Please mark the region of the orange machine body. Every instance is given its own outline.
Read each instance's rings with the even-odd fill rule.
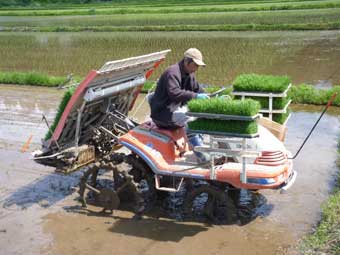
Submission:
[[[221,165],[214,166],[214,178],[211,174],[212,168],[210,164],[202,166],[193,161],[189,162],[185,160],[187,155],[192,154],[187,143],[185,132],[183,128],[172,130],[166,130],[157,128],[152,122],[146,122],[131,130],[126,134],[120,138],[120,143],[142,158],[156,175],[163,176],[172,176],[197,179],[213,180],[230,184],[234,187],[253,190],[264,189],[278,189],[287,184],[293,175],[293,165],[292,160],[288,159],[287,151],[273,150],[260,151],[258,157],[251,162],[247,162],[246,169],[247,181],[242,183],[241,179],[242,163],[232,162],[227,162]]]

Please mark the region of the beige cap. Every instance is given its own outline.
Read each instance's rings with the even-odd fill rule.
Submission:
[[[197,49],[195,48],[191,48],[186,51],[185,50],[184,57],[186,57],[191,58],[197,65],[201,66],[205,66],[205,62],[204,64],[203,59],[202,53]]]

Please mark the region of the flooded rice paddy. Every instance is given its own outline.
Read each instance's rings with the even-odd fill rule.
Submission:
[[[336,172],[337,146],[340,125],[338,108],[331,108],[324,117],[303,150],[293,163],[299,174],[296,182],[287,194],[283,195],[276,191],[262,191],[258,194],[243,193],[240,207],[247,211],[247,219],[243,224],[219,225],[212,225],[196,222],[182,222],[160,208],[149,214],[139,221],[131,221],[132,213],[118,210],[113,216],[102,216],[99,208],[91,207],[87,210],[82,210],[76,200],[77,194],[72,190],[72,186],[76,186],[81,175],[77,173],[69,176],[56,175],[51,168],[40,166],[29,160],[29,154],[18,152],[31,133],[33,137],[30,151],[40,147],[40,139],[44,136],[47,129],[41,118],[42,113],[46,114],[48,121],[52,120],[63,91],[47,88],[0,85],[0,177],[2,184],[0,190],[0,241],[1,249],[4,254],[77,254],[159,254],[159,252],[177,254],[297,254],[295,247],[299,238],[310,230],[320,217],[320,205],[327,197],[331,189]],[[291,118],[288,123],[287,148],[294,154],[321,112],[322,107],[293,106]],[[148,114],[148,108],[145,103],[136,115],[141,122]],[[168,210],[172,212],[171,204],[176,206],[176,196],[169,200]],[[142,101],[141,96],[136,104]]]
[[[287,75],[291,77],[294,83],[308,83],[312,84],[325,83],[336,85],[340,84],[340,73],[338,69],[340,62],[340,31],[317,31],[295,32],[290,32],[132,32],[96,33],[87,32],[71,33],[0,33],[0,71],[34,71],[46,73],[53,75],[66,75],[70,73],[84,77],[92,69],[99,69],[105,62],[166,49],[172,49],[165,62],[150,78],[156,80],[164,69],[169,65],[181,59],[185,50],[190,47],[196,47],[202,50],[207,67],[198,71],[198,78],[200,82],[216,85],[223,85],[230,84],[238,74],[252,72],[264,74]]]

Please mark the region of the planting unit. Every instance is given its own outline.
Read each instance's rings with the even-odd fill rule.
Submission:
[[[90,202],[98,204],[105,211],[118,209],[121,201],[134,201],[133,209],[137,216],[142,214],[158,199],[164,198],[164,194],[157,199],[158,191],[179,192],[183,183],[185,185],[182,209],[185,216],[194,216],[197,211],[210,219],[217,219],[224,222],[235,222],[240,189],[256,190],[265,189],[275,189],[286,190],[294,183],[296,175],[290,153],[278,139],[267,129],[257,123],[260,104],[253,100],[227,100],[220,98],[205,100],[193,100],[188,103],[191,112],[187,115],[198,117],[197,122],[188,123],[193,132],[209,134],[210,138],[209,143],[195,148],[198,151],[210,154],[212,159],[206,164],[198,164],[193,150],[188,146],[186,130],[182,127],[172,130],[162,129],[151,121],[137,123],[128,116],[146,80],[165,58],[169,50],[136,57],[108,62],[101,69],[91,71],[83,82],[76,88],[74,93],[65,96],[54,125],[39,151],[34,152],[34,159],[37,163],[55,167],[66,174],[83,167],[84,173],[80,181],[78,193],[83,206]],[[214,157],[225,155],[228,160],[220,163],[214,161]],[[208,198],[202,205],[197,207],[197,200],[202,200],[202,193]],[[111,174],[104,174],[107,170]]]

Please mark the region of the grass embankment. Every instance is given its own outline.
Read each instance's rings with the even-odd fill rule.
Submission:
[[[84,4],[82,9],[75,5],[75,7],[66,9],[62,8],[44,9],[22,9],[18,10],[14,9],[10,10],[6,9],[0,9],[0,16],[56,16],[79,15],[106,15],[129,14],[139,14],[143,13],[152,14],[156,14],[179,13],[179,14],[188,13],[217,12],[239,12],[262,11],[291,10],[313,9],[336,8],[340,6],[340,2],[337,0],[329,0],[327,1],[301,1],[297,2],[277,1],[271,1],[267,2],[259,1],[247,1],[227,3],[223,2],[217,3],[213,1],[206,1],[205,5],[202,5],[199,1],[186,2],[182,2],[182,4],[174,3],[172,5],[154,6],[152,2],[146,4],[132,5],[130,4],[111,7],[106,5],[104,6],[99,5],[86,8]]]
[[[227,13],[221,12],[193,13],[189,15],[181,15],[177,13],[167,14],[137,14],[115,15],[79,16],[64,16],[42,17],[7,17],[0,21],[2,27],[17,29],[21,28],[32,29],[37,28],[46,30],[55,28],[62,29],[73,29],[77,30],[84,29],[105,29],[121,29],[125,27],[128,29],[138,29],[138,27],[156,28],[169,27],[185,28],[187,27],[198,28],[202,25],[204,29],[216,27],[226,28],[230,26],[242,25],[241,28],[250,23],[256,25],[264,25],[268,26],[273,25],[302,24],[321,24],[325,23],[330,24],[339,22],[340,8],[334,8],[332,9],[277,11],[273,12],[269,11],[249,12],[233,12]]]
[[[67,78],[63,77],[49,76],[49,75],[33,72],[0,72],[0,84],[13,84],[28,85],[43,86],[54,87],[63,84],[67,81]]]
[[[169,31],[279,31],[302,30],[333,30],[340,29],[340,22],[326,22],[324,23],[318,23],[296,24],[274,24],[270,25],[254,24],[226,25],[179,25],[157,26],[102,26],[94,27],[96,26],[78,27],[65,26],[59,27],[5,27],[1,28],[1,32],[121,32],[164,31],[164,32]]]
[[[208,1],[203,5],[201,1],[177,2],[171,6],[149,1],[136,5],[129,3],[110,6],[106,5],[86,6],[63,9],[26,9],[14,10],[0,9],[0,16],[15,16],[19,19],[9,21],[8,17],[0,22],[1,31],[63,32],[79,32],[83,31],[106,32],[133,31],[251,31],[294,30],[328,30],[340,28],[340,22],[338,18],[340,14],[340,0],[316,1],[300,1],[296,2],[284,1],[244,1],[238,2],[220,2]],[[24,16],[22,20],[17,16]],[[86,14],[86,20],[82,17]]]
[[[340,173],[338,173],[338,179],[337,184],[334,190],[326,202],[322,205],[322,217],[315,231],[311,234],[304,238],[301,243],[300,247],[303,254],[329,254],[335,255],[340,254]],[[340,156],[339,154],[338,165],[340,167]],[[340,153],[340,150],[337,152]]]

